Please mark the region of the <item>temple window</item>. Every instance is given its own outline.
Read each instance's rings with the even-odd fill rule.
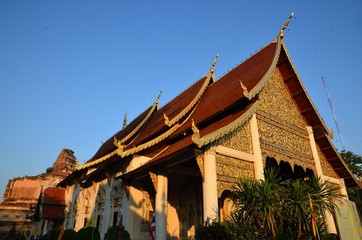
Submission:
[[[120,217],[122,216],[121,214],[121,210],[123,199],[123,185],[121,181],[119,180],[117,181],[115,181],[112,187],[111,192],[111,211],[113,214],[111,215],[112,217],[111,221],[114,227],[115,226],[119,224],[122,223]]]

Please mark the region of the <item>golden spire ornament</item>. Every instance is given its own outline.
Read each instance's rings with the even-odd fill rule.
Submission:
[[[278,36],[280,40],[283,39],[284,35],[284,30],[287,29],[288,26],[291,20],[294,15],[294,13],[293,11],[287,20],[282,26],[280,32]]]

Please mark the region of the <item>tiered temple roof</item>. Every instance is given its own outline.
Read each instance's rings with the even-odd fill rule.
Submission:
[[[296,71],[290,58],[282,38],[279,36],[269,44],[245,61],[217,80],[214,75],[215,60],[206,75],[197,81],[183,92],[164,106],[160,108],[158,104],[159,95],[152,105],[128,125],[105,142],[91,159],[77,169],[63,181],[60,185],[71,184],[75,181],[85,182],[90,179],[103,179],[108,172],[115,173],[123,170],[116,167],[119,162],[131,158],[133,154],[148,157],[149,161],[126,175],[131,175],[153,166],[170,161],[175,161],[175,156],[180,154],[184,157],[192,157],[195,148],[202,148],[230,133],[248,121],[258,108],[258,94],[271,76],[275,67],[279,68],[288,89],[307,125],[312,127],[317,145],[337,174],[343,178],[348,188],[360,185],[340,156],[330,140],[329,131],[312,102]]]

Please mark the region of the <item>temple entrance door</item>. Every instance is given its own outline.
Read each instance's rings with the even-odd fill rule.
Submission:
[[[202,222],[203,213],[202,212],[202,180],[200,174],[193,174],[197,171],[191,171],[190,175],[183,173],[173,173],[169,175],[169,202],[170,206],[168,214],[168,231],[171,239],[176,239],[183,240],[194,239],[195,235],[196,229]]]
[[[196,227],[199,226],[200,222],[202,219],[202,197],[201,199],[202,192],[200,187],[199,189],[193,184],[188,184],[180,189],[179,196],[179,213],[178,213],[180,220],[179,225],[180,223],[180,240],[186,240],[191,238],[195,236]]]

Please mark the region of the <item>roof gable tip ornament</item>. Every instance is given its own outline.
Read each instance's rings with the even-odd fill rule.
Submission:
[[[198,147],[204,146],[203,145],[203,140],[204,139],[200,138],[200,132],[195,123],[193,119],[192,120],[192,124],[191,128],[193,132],[192,138],[191,136],[193,142],[198,145]]]
[[[282,40],[284,37],[284,30],[287,29],[288,26],[290,22],[294,15],[294,14],[293,10],[292,12],[288,19],[287,20],[282,26],[280,30],[280,34],[279,32],[277,39],[279,40]]]
[[[160,108],[159,104],[159,100],[163,92],[163,89],[161,89],[153,105],[153,107],[157,110],[161,109]]]
[[[163,115],[165,120],[165,124],[168,126],[170,126],[170,121],[166,114],[164,112]]]
[[[214,83],[216,80],[217,80],[215,76],[214,75],[214,68],[216,65],[219,55],[218,53],[217,53],[210,68],[209,75],[210,73],[213,80]]]
[[[127,108],[125,111],[123,122],[122,130],[126,128],[125,127],[127,126]]]
[[[125,146],[125,144],[124,146],[120,140],[118,140],[115,136],[114,136],[113,140],[114,138],[113,144],[119,149],[121,150],[119,151],[123,151],[123,150]]]
[[[163,92],[163,89],[161,89],[157,97],[155,102],[158,104],[160,98]]]
[[[247,97],[250,101],[252,97],[252,96],[245,85],[243,84],[241,80],[239,80],[240,82],[241,88],[243,89],[243,93],[245,97]]]

